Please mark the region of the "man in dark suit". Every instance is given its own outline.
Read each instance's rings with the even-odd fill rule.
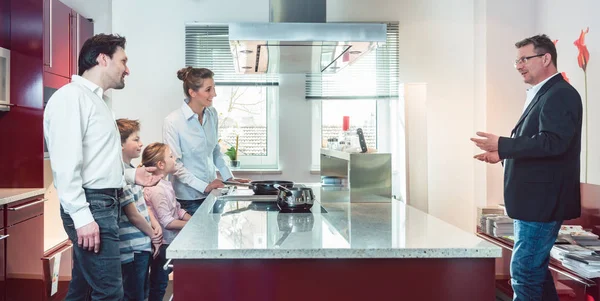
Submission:
[[[515,66],[527,84],[532,86],[527,92],[527,97],[522,115],[513,130],[510,137],[499,137],[493,134],[478,132],[477,135],[484,138],[472,138],[476,145],[486,152],[475,156],[478,160],[493,164],[504,161],[504,197],[507,214],[514,219],[515,243],[511,261],[511,274],[514,300],[559,300],[548,268],[549,254],[564,220],[580,217],[580,161],[582,118],[582,104],[580,95],[557,71],[557,53],[553,42],[545,35],[538,35],[516,42],[517,54]]]

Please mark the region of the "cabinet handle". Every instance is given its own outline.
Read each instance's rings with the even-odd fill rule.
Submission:
[[[49,2],[49,46],[49,68],[52,68],[53,62],[53,6],[52,4],[54,0],[47,0],[51,2]]]
[[[71,25],[72,19],[72,15],[73,14],[69,13],[68,18],[68,31],[69,35],[68,44],[68,59],[69,73],[67,74],[73,74],[71,73],[72,67],[72,38],[73,40],[72,34],[73,36],[72,29],[72,23]]]
[[[68,243],[66,244],[58,250],[54,252],[53,253],[51,256],[42,257],[41,259],[44,260],[49,260],[55,257],[57,254],[62,253],[72,248],[73,246],[74,245]]]
[[[80,25],[79,18],[82,17],[78,14],[75,20],[76,34],[76,39],[75,52],[76,50],[75,57],[75,65],[73,68],[75,72],[73,73],[75,74],[79,74],[78,71],[78,61],[80,49],[79,47],[80,43]]]
[[[163,268],[165,271],[169,269],[167,268],[173,268],[173,265],[169,263],[173,260],[172,259],[168,259],[166,263],[163,267]]]
[[[10,211],[18,211],[28,207],[36,205],[47,201],[49,199],[42,199],[37,201],[29,203],[28,203],[24,205],[16,207],[10,208],[7,209]]]
[[[4,235],[0,236],[0,241],[5,239],[9,237],[11,235],[8,234],[6,235]]]

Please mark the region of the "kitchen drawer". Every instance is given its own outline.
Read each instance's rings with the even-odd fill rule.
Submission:
[[[43,214],[44,204],[46,200],[41,196],[30,198],[24,200],[12,203],[7,206],[6,219],[6,225],[10,226],[33,217]]]
[[[6,246],[6,299],[13,301],[27,300],[28,301],[41,300],[44,292],[43,271],[42,258],[44,253],[43,246],[43,215],[39,215],[6,228],[6,234],[10,236],[5,240]]]

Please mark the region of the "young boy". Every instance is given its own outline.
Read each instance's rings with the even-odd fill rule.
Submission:
[[[124,295],[124,300],[143,301],[148,297],[149,291],[148,277],[153,248],[155,257],[158,253],[162,240],[162,229],[152,213],[147,207],[143,195],[142,187],[135,185],[127,185],[124,189],[119,201],[122,210],[119,221],[119,240]],[[117,124],[121,137],[122,153],[125,169],[136,168],[131,164],[131,160],[140,157],[142,145],[139,135],[140,126],[138,121],[123,119],[118,119]]]

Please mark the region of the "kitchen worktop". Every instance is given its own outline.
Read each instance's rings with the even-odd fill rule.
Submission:
[[[46,190],[43,188],[0,188],[0,205],[4,205],[22,200],[44,194]]]
[[[281,213],[277,211],[257,211],[256,209],[276,206],[273,202],[269,205],[264,203],[269,197],[263,197],[254,203],[250,202],[251,197],[220,196],[220,192],[212,192],[168,248],[167,257],[173,259],[215,259],[219,258],[236,259],[337,258],[492,258],[501,256],[501,248],[479,238],[475,234],[467,232],[395,199],[387,203],[365,203],[349,202],[348,192],[341,189],[322,188],[318,185],[311,185],[316,197],[315,205],[311,209],[312,213]]]

